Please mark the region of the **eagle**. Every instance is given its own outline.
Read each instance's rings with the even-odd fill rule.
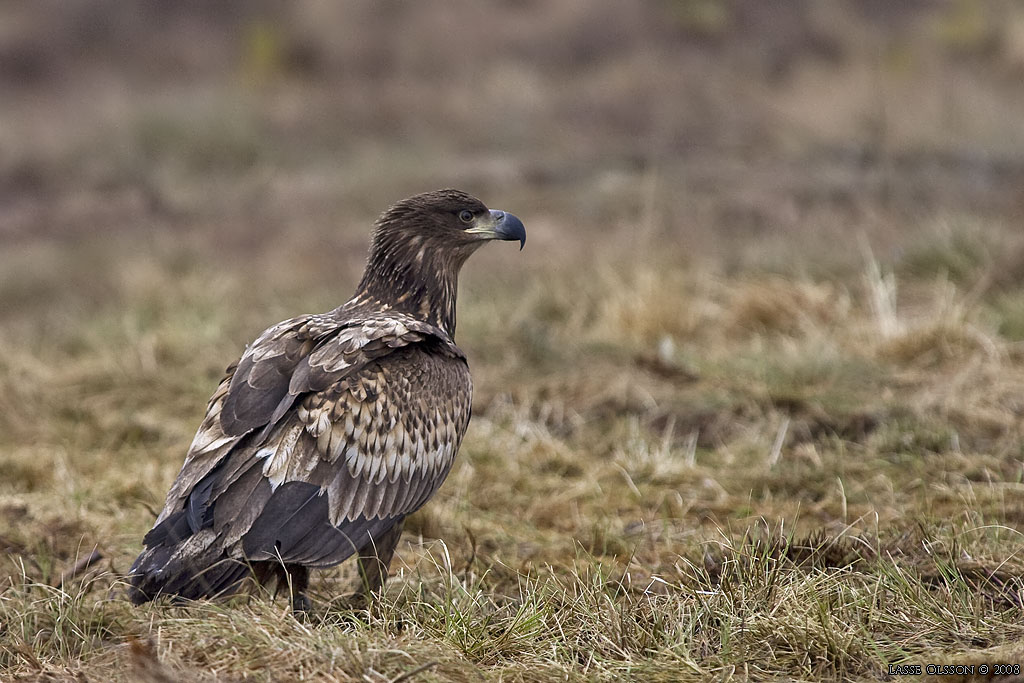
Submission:
[[[480,200],[462,191],[447,189],[417,195],[395,203],[376,222],[365,271],[353,297],[329,313],[301,315],[268,327],[229,368],[215,392],[159,515],[129,573],[129,598],[137,605],[162,595],[191,600],[231,594],[250,576],[260,583],[290,586],[293,611],[309,610],[308,588],[310,569],[330,567],[356,555],[365,596],[382,587],[406,517],[424,505],[447,477],[470,419],[472,384],[466,356],[454,341],[458,273],[469,256],[490,239],[526,241],[522,220],[504,211],[488,209]]]

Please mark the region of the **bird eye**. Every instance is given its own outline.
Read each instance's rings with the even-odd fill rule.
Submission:
[[[470,223],[473,219],[473,213],[468,210],[463,210],[459,212],[458,216],[461,221],[465,223]]]

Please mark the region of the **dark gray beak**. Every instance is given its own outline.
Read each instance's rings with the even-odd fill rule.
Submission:
[[[525,227],[520,219],[514,215],[500,210],[489,210],[494,223],[493,224],[494,235],[498,239],[509,241],[519,241],[521,251],[525,244],[526,238]]]

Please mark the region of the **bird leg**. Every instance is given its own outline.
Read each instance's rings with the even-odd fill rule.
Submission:
[[[290,589],[292,608],[293,612],[298,616],[308,613],[312,608],[312,604],[306,593],[308,589],[310,571],[308,567],[297,564],[286,564],[280,561],[261,561],[252,563],[253,573],[258,582],[266,586],[273,578],[275,581],[275,593],[284,589]]]
[[[298,564],[287,564],[282,567],[290,579],[290,583],[292,600],[292,610],[297,615],[304,615],[311,611],[312,607],[312,603],[306,594],[308,590],[310,571],[309,567]]]
[[[384,534],[360,549],[357,563],[363,591],[362,597],[368,601],[371,594],[379,590],[387,580],[389,567],[393,557],[394,552],[402,533],[403,520],[400,520]]]

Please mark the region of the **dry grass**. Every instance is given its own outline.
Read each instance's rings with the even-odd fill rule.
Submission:
[[[126,680],[229,679],[388,680],[419,669],[418,677],[462,680],[477,677],[701,680],[724,672],[809,679],[875,677],[891,662],[1015,661],[1024,592],[1019,400],[1024,388],[1019,346],[999,335],[999,309],[983,300],[968,301],[951,281],[897,279],[897,334],[881,334],[867,277],[850,282],[754,275],[725,279],[654,266],[588,277],[585,295],[577,297],[581,276],[535,266],[488,283],[479,271],[468,274],[460,331],[480,384],[473,424],[454,472],[436,499],[413,519],[385,596],[368,611],[347,611],[338,600],[350,588],[345,572],[328,572],[315,583],[321,606],[308,624],[294,621],[284,600],[259,595],[222,604],[128,606],[119,596],[120,580],[172,476],[220,365],[259,323],[287,274],[273,274],[257,283],[218,278],[215,264],[196,254],[182,277],[162,261],[108,261],[91,283],[107,300],[73,292],[41,314],[14,320],[4,331],[2,541],[6,555],[0,609],[4,647],[0,667],[23,679],[111,675]],[[106,559],[57,589],[59,574],[96,545]],[[502,294],[517,279],[532,283],[519,298]],[[329,298],[332,282],[307,294],[313,303]]]

